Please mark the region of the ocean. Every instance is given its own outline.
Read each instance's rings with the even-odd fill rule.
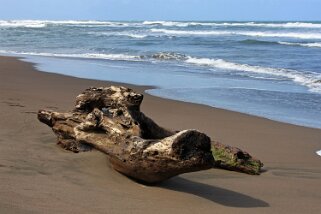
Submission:
[[[84,78],[115,81],[140,85],[148,85],[157,87],[146,92],[150,94],[166,98],[208,105],[263,117],[279,121],[316,128],[321,128],[321,22],[206,22],[142,21],[138,22],[102,21],[56,21],[34,20],[0,20],[0,55],[23,56],[26,61],[37,63],[38,69],[47,72],[52,72]]]

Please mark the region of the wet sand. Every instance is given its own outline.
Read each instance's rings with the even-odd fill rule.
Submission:
[[[146,93],[141,110],[162,126],[177,130],[194,128],[206,133],[214,140],[242,148],[263,161],[265,165],[265,172],[259,176],[254,176],[216,169],[186,174],[171,179],[157,186],[146,186],[138,184],[110,168],[105,155],[97,151],[76,154],[62,150],[56,144],[56,139],[50,128],[39,122],[35,116],[39,108],[49,108],[59,111],[65,111],[73,108],[75,96],[90,86],[99,86],[120,85],[116,83],[81,79],[36,71],[32,64],[10,57],[0,57],[0,206],[0,213],[173,213],[177,214],[196,213],[319,213],[321,208],[321,157],[316,155],[316,151],[321,149],[321,130],[291,125],[248,115],[200,105],[168,100],[151,96]],[[141,92],[147,88],[123,84]]]

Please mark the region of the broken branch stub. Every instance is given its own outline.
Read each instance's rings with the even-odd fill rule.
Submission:
[[[234,147],[217,142],[212,142],[212,152],[215,159],[215,166],[219,168],[235,171],[241,172],[254,175],[259,175],[263,166],[263,163],[259,160],[253,157],[248,153],[236,147]]]

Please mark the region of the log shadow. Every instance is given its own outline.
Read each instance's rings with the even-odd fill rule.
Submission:
[[[259,207],[269,207],[268,203],[262,200],[254,198],[250,196],[244,194],[229,190],[193,181],[180,177],[176,177],[164,182],[159,185],[160,187],[176,191],[183,192],[198,196],[219,204],[230,207],[250,208]]]

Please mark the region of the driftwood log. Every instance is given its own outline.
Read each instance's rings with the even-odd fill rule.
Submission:
[[[95,149],[107,154],[114,169],[132,178],[142,182],[151,183],[156,183],[177,175],[183,173],[197,171],[211,168],[215,165],[214,156],[220,151],[219,161],[216,162],[216,166],[227,169],[246,172],[257,175],[262,165],[258,160],[260,167],[256,172],[246,170],[245,164],[252,160],[251,156],[246,156],[248,162],[242,161],[245,156],[238,155],[234,159],[236,149],[225,149],[225,154],[220,150],[223,148],[235,148],[231,147],[218,146],[218,144],[211,144],[210,138],[206,135],[196,130],[187,130],[176,132],[158,126],[154,121],[143,114],[140,110],[140,105],[143,99],[143,95],[135,92],[128,88],[111,86],[104,88],[89,88],[76,97],[76,107],[70,112],[64,113],[60,113],[49,110],[39,110],[38,115],[38,119],[52,128],[58,139],[58,144],[67,150],[75,152],[89,151]],[[231,160],[238,164],[231,164]],[[236,151],[240,155],[241,150]]]

